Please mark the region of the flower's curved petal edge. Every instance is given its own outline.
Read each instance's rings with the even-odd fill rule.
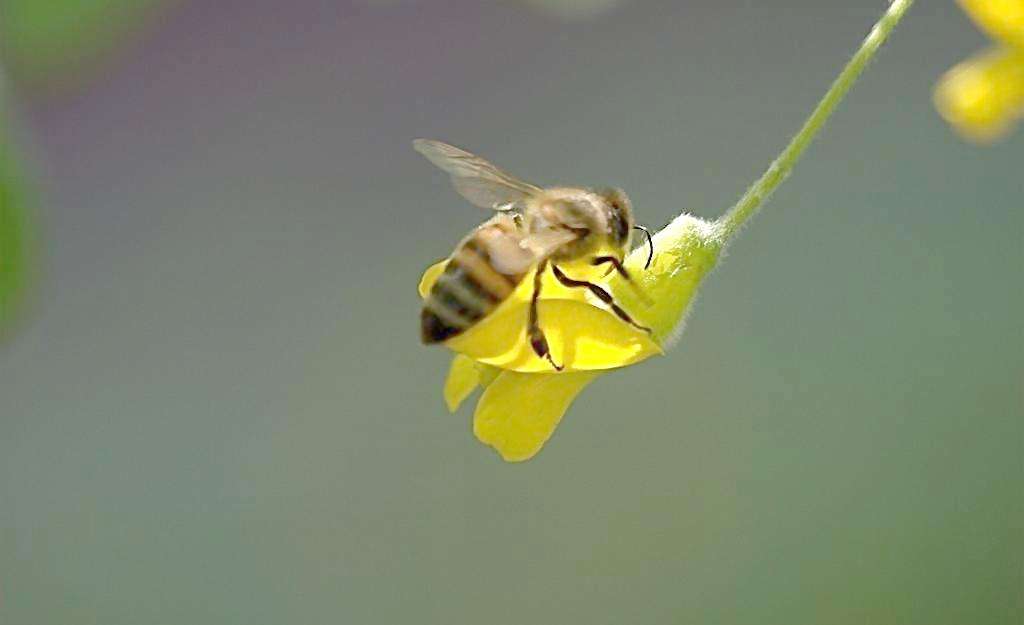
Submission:
[[[480,383],[480,372],[473,360],[461,354],[456,354],[452,361],[445,383],[443,393],[445,401],[449,411],[454,413],[465,399],[473,392]]]
[[[1024,114],[1024,50],[1005,49],[993,51],[968,60],[952,68],[940,80],[935,90],[935,105],[940,114],[965,138],[982,143],[989,143],[1005,135],[1014,121]]]
[[[599,375],[601,371],[585,371],[566,373],[523,373],[504,370],[486,389],[477,406],[474,418],[474,434],[482,442],[492,447],[508,462],[520,462],[532,458],[550,438],[568,407],[583,388]]]
[[[499,368],[478,362],[475,363],[480,375],[479,385],[486,389],[499,375],[503,371]]]
[[[1024,49],[1024,0],[958,0],[961,6],[981,28],[987,32],[992,38],[1003,42],[1010,46]]]
[[[500,369],[484,364],[475,362],[467,356],[460,354],[456,354],[452,361],[445,383],[443,394],[447,406],[450,412],[454,413],[468,396],[479,386],[485,388],[500,374]]]
[[[538,301],[538,317],[553,359],[567,371],[602,370],[630,365],[663,352],[648,334],[624,322],[609,311],[584,302],[555,299]],[[505,303],[469,330],[446,341],[446,346],[479,362],[508,370],[523,372],[552,373],[552,365],[533,351],[526,333],[529,302],[510,301]]]
[[[421,298],[426,298],[430,291],[433,285],[438,279],[448,263],[448,258],[435,263],[426,269],[418,285],[418,292]]]
[[[589,302],[584,289],[570,289],[560,284],[549,272],[542,277],[542,296],[538,304],[538,315],[553,357],[566,371],[583,370],[600,370],[626,366],[662,352],[660,346],[645,332],[625,323],[604,307]],[[532,273],[524,279],[509,298],[476,325],[444,343],[449,348],[482,364],[522,372],[552,372],[552,366],[547,360],[537,356],[530,345],[526,332],[526,328],[533,286]],[[447,261],[440,261],[426,270],[419,285],[420,295],[425,296],[443,271]],[[598,269],[578,266],[571,266],[573,276],[593,279]],[[642,310],[638,308],[637,320],[642,323]]]
[[[640,310],[645,323],[652,328],[654,340],[663,348],[670,347],[679,336],[684,318],[692,303],[703,280],[716,264],[722,246],[718,225],[684,213],[654,235],[653,241],[656,252],[649,268],[643,269],[647,256],[646,250],[638,248],[627,257],[625,266],[634,275],[639,288],[655,303],[651,307],[645,308],[632,289],[627,286],[622,278],[614,275],[609,278],[608,287],[620,304],[629,311]]]

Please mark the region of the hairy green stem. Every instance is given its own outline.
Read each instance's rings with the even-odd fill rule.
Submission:
[[[713,222],[707,222],[685,213],[678,216],[654,237],[655,260],[650,269],[645,268],[646,250],[640,246],[632,252],[627,260],[627,266],[640,276],[640,285],[656,304],[646,308],[622,282],[613,277],[609,283],[615,296],[627,309],[644,310],[643,318],[659,345],[668,346],[681,332],[681,324],[701,281],[714,266],[722,250],[788,175],[807,147],[820,130],[912,4],[914,0],[894,0],[836,79],[799,131],[761,177],[755,182],[729,211]]]
[[[723,245],[731,240],[744,223],[754,215],[773,192],[787,177],[807,147],[826,122],[912,4],[914,0],[894,0],[887,11],[875,25],[858,50],[843,69],[801,128],[761,177],[753,184],[733,207],[716,221],[719,239]]]

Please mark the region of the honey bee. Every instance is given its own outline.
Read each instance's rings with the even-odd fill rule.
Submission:
[[[635,224],[630,201],[620,189],[593,190],[575,187],[543,188],[515,178],[482,158],[442,142],[420,139],[413,142],[415,149],[450,176],[456,191],[472,204],[497,212],[459,242],[425,301],[421,314],[421,340],[428,344],[448,340],[475,325],[507,299],[532,270],[533,285],[526,330],[533,351],[558,371],[563,368],[553,360],[537,312],[543,273],[550,268],[558,282],[570,288],[586,288],[624,322],[649,333],[650,329],[637,323],[603,287],[588,281],[572,279],[558,266],[581,261],[593,266],[607,265],[636,288],[622,261],[630,248],[633,228],[645,231],[650,247],[648,266],[654,251],[649,230]]]

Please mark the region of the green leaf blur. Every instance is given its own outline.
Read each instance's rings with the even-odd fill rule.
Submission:
[[[114,49],[134,29],[139,25],[160,0],[0,0],[0,50],[12,74],[20,81],[30,83],[48,83],[78,79],[77,73],[88,68]]]
[[[4,333],[20,302],[27,282],[28,268],[28,210],[29,198],[22,175],[22,170],[17,163],[7,127],[0,120],[0,337]],[[0,103],[0,115],[4,112]]]

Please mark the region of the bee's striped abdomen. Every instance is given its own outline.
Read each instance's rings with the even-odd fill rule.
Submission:
[[[458,246],[444,271],[432,288],[425,301],[421,316],[421,336],[424,343],[433,343],[446,340],[464,331],[485,317],[514,291],[524,274],[508,274],[498,271],[492,264],[490,254],[484,243],[486,230],[482,229]]]

